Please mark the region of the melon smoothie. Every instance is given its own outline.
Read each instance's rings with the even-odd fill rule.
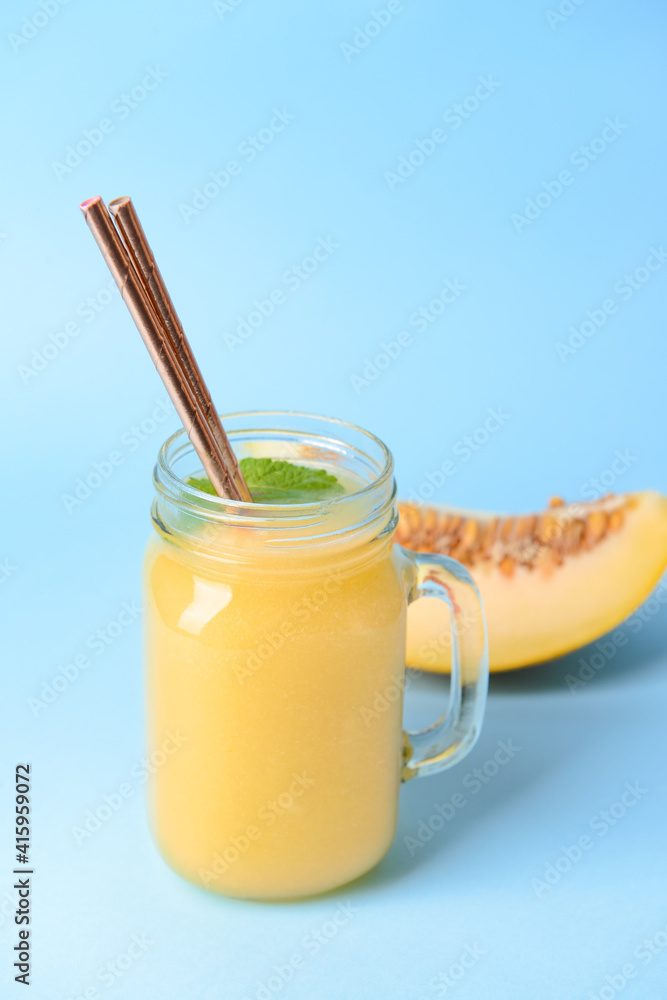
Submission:
[[[294,898],[325,891],[360,876],[380,860],[393,841],[400,781],[452,765],[471,748],[479,731],[486,693],[486,653],[483,617],[474,586],[465,571],[451,560],[406,552],[393,542],[397,516],[391,455],[377,438],[340,421],[294,414],[269,413],[226,416],[225,425],[244,472],[260,475],[251,504],[223,499],[204,490],[197,458],[182,431],[170,438],[160,453],[155,475],[154,533],[145,559],[149,752],[163,750],[150,787],[151,823],[163,856],[177,872],[200,886],[228,895],[264,899]],[[447,717],[425,733],[402,733],[407,603],[421,596],[440,596],[466,624],[457,633],[452,705]],[[285,459],[298,470],[285,480]]]

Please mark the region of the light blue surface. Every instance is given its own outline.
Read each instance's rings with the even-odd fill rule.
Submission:
[[[667,237],[664,179],[665,9],[654,0],[561,3],[573,13],[548,23],[557,3],[404,0],[387,25],[358,52],[342,48],[384,3],[212,3],[43,1],[54,14],[26,43],[13,39],[40,10],[37,0],[9,0],[0,11],[3,81],[2,236],[5,513],[1,556],[13,567],[4,581],[0,973],[7,997],[23,993],[11,980],[11,780],[15,761],[29,759],[34,767],[34,1000],[81,997],[94,986],[100,998],[248,1000],[297,953],[305,959],[290,981],[263,994],[288,998],[567,998],[617,995],[621,967],[633,962],[636,973],[621,990],[624,1000],[663,998],[667,955],[640,951],[645,938],[667,943],[664,744],[667,660],[662,606],[589,683],[572,694],[565,681],[594,650],[493,682],[485,731],[472,756],[457,770],[403,789],[399,833],[388,857],[372,875],[332,896],[292,905],[257,905],[220,899],[191,887],[167,870],[146,833],[141,780],[129,776],[143,753],[140,622],[129,624],[48,707],[34,715],[28,702],[138,595],[154,456],[176,419],[143,425],[165,394],[118,296],[104,304],[109,277],[76,206],[86,196],[132,194],[220,409],[294,408],[331,414],[360,423],[381,436],[395,453],[401,494],[420,489],[447,458],[457,469],[433,499],[477,508],[532,509],[557,492],[574,500],[591,494],[600,475],[614,490],[667,489],[667,450],[662,409],[665,363],[665,265],[629,295],[625,280]],[[466,794],[467,805],[411,857],[404,841],[458,790]],[[78,847],[71,830],[127,780],[132,794],[95,835]],[[68,513],[62,498],[115,450],[123,460],[91,496]],[[234,158],[242,168],[199,214],[184,221],[193,193]],[[229,350],[229,334],[277,287],[286,298],[250,337]],[[413,334],[398,358],[365,387],[351,378],[403,331]],[[522,748],[474,795],[465,776],[492,758],[501,739]],[[99,969],[127,950],[135,933],[153,942],[111,986],[97,978]],[[285,273],[310,253],[320,238],[340,244],[299,289]],[[594,845],[548,890],[533,884],[584,834]],[[409,317],[436,297],[447,280],[466,288],[420,333]],[[106,117],[113,127],[70,173],[53,166]],[[618,800],[629,781],[647,790],[603,836],[595,816]],[[529,225],[511,219],[566,169],[571,180]],[[562,361],[556,348],[612,298],[605,324]],[[277,120],[273,109],[294,116],[251,163],[239,144]],[[401,183],[385,177],[438,127],[433,153]],[[430,718],[445,695],[440,679],[416,684],[411,711]],[[490,407],[506,414],[500,428],[467,460],[463,439],[483,425]],[[303,943],[349,901],[354,913],[323,946]],[[475,92],[480,76],[488,79],[479,108],[463,121],[452,108]],[[130,110],[122,98],[151,70],[153,90]],[[580,152],[605,130],[610,143],[584,171]],[[61,347],[37,372],[35,360],[54,335]],[[629,453],[626,470],[609,483],[616,452]],[[457,982],[459,957],[479,955]],[[89,322],[85,300],[92,295],[102,310]]]

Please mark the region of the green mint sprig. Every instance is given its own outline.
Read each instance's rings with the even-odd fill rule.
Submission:
[[[265,458],[246,457],[239,463],[254,502],[269,504],[293,504],[331,499],[344,494],[344,489],[335,476],[325,470],[296,465],[288,461]],[[217,495],[208,477],[190,477],[187,481],[188,485],[210,494]]]

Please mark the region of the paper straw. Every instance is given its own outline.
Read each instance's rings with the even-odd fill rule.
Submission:
[[[126,196],[111,200],[108,207],[122,236],[127,250],[138,273],[143,280],[145,288],[164,324],[177,357],[217,442],[225,462],[243,499],[252,503],[252,498],[206,385],[155,259],[139,218],[130,198]]]
[[[199,408],[196,398],[185,377],[168,337],[125,248],[101,197],[97,196],[82,203],[80,207],[95,239],[181,420],[211,482],[220,496],[230,499],[242,499],[234,481],[222,458],[215,438],[207,421]]]

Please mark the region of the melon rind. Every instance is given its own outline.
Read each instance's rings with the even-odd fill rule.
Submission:
[[[478,586],[484,605],[489,636],[490,666],[492,671],[504,671],[539,663],[569,652],[595,640],[619,625],[649,596],[667,568],[667,499],[657,492],[647,491],[626,496],[630,500],[622,526],[591,548],[565,555],[562,565],[554,567],[547,576],[538,569],[517,565],[509,578],[490,560],[468,567]],[[447,608],[435,598],[423,598],[408,609],[407,661],[410,666],[437,672],[448,672],[450,644]],[[440,514],[448,513],[445,508],[438,508]],[[487,519],[494,515],[476,515]]]

